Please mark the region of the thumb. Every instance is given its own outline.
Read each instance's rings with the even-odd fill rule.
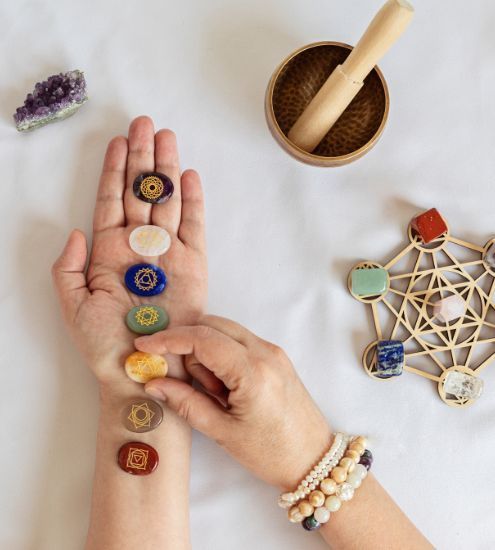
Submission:
[[[225,430],[226,426],[230,419],[228,415],[217,401],[205,394],[198,391],[185,382],[171,378],[160,378],[152,380],[145,385],[145,391],[153,397],[159,400],[166,401],[168,407],[178,414],[181,417],[194,429],[215,440],[222,439],[222,434]]]
[[[52,275],[55,287],[65,316],[72,321],[80,305],[86,298],[89,294],[84,271],[87,257],[87,246],[85,234],[78,230],[73,230],[70,235],[66,244],[61,254],[52,267]]]

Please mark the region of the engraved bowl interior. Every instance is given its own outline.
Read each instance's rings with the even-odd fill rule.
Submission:
[[[270,129],[282,146],[299,159],[314,164],[330,165],[335,164],[344,164],[360,157],[371,148],[381,135],[388,115],[389,99],[386,83],[381,72],[377,67],[368,75],[361,90],[315,150],[311,153],[304,152],[289,141],[286,135],[337,65],[342,64],[353,48],[343,43],[324,42],[307,46],[286,59],[273,75],[267,91],[266,112]],[[325,162],[326,157],[330,162]]]

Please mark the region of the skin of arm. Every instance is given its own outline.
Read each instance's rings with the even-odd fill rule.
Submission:
[[[190,169],[181,175],[175,135],[169,129],[156,132],[149,117],[139,117],[130,124],[128,137],[116,137],[110,143],[106,153],[95,207],[92,248],[87,269],[88,250],[85,235],[77,230],[72,232],[62,253],[53,268],[53,276],[63,315],[70,333],[86,362],[99,381],[100,412],[91,516],[86,546],[87,550],[124,550],[128,548],[184,550],[190,548],[188,515],[189,460],[191,440],[190,426],[174,412],[164,405],[164,419],[156,430],[139,434],[127,431],[121,420],[122,409],[128,399],[145,397],[143,386],[130,380],[124,372],[124,359],[134,351],[134,334],[126,327],[125,318],[131,308],[142,303],[150,303],[164,307],[170,318],[170,326],[197,322],[204,312],[207,296],[207,271],[204,232],[204,209],[201,185],[198,174]],[[129,266],[144,261],[156,264],[164,269],[168,280],[167,290],[158,296],[144,299],[130,293],[124,285],[124,274]],[[133,476],[121,470],[117,462],[118,449],[131,440],[148,443],[159,452],[159,466],[150,476]],[[135,227],[150,224],[166,228],[173,241],[168,252],[159,258],[141,258],[129,248],[129,235]],[[175,191],[170,200],[163,204],[152,205],[135,198],[132,189],[133,180],[141,173],[155,170],[165,174],[173,180]],[[170,377],[186,382],[189,377],[179,356],[167,356]]]
[[[193,427],[216,441],[233,457],[261,479],[285,492],[293,490],[329,448],[332,438],[330,426],[300,380],[290,361],[282,349],[256,336],[238,324],[219,317],[205,316],[197,326],[179,327],[136,339],[137,349],[154,353],[172,353],[184,356],[187,370],[207,391],[200,391],[179,380],[158,379],[147,382],[146,391],[155,398],[163,400]],[[431,549],[431,545],[402,512],[372,475],[368,475],[351,501],[344,504],[319,531],[330,547],[339,549],[380,550]]]

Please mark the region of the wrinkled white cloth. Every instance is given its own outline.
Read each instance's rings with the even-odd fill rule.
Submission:
[[[433,383],[411,374],[385,384],[368,378],[360,365],[362,350],[374,338],[369,311],[347,294],[346,276],[355,262],[366,258],[384,263],[406,244],[407,221],[419,210],[435,206],[447,217],[453,234],[482,245],[495,233],[494,210],[495,37],[493,30],[495,7],[491,1],[416,2],[417,14],[411,27],[380,65],[390,86],[391,113],[382,139],[366,157],[344,168],[318,169],[295,162],[278,147],[266,128],[263,110],[264,91],[272,71],[286,55],[302,45],[324,39],[355,43],[381,3],[369,0],[283,0],[239,2],[208,0],[129,2],[106,0],[79,2],[17,0],[0,5],[0,51],[0,164],[2,172],[0,305],[1,435],[0,547],[11,550],[82,549],[89,511],[97,414],[97,385],[67,338],[55,301],[49,271],[72,226],[90,231],[95,192],[105,145],[114,134],[126,133],[129,119],[145,112],[153,117],[157,127],[170,127],[178,133],[183,166],[200,170],[206,191],[210,279],[209,311],[235,319],[288,351],[305,383],[335,427],[371,436],[375,458],[374,472],[411,518],[439,549],[492,549],[495,545],[493,458],[495,454],[495,364],[484,371],[485,393],[469,410],[453,410],[441,403]],[[318,537],[290,524],[276,504],[277,491],[255,480],[205,437],[194,436],[191,501],[193,547],[199,550],[325,548]],[[86,72],[90,100],[75,117],[27,135],[18,135],[10,117],[37,79],[76,67]]]

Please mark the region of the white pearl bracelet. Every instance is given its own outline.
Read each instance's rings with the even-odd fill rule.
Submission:
[[[301,482],[295,491],[286,493],[280,495],[278,503],[280,507],[286,509],[291,507],[318,487],[322,480],[326,478],[332,470],[339,462],[345,453],[351,437],[346,434],[339,432],[335,434],[332,445],[328,451],[320,461]]]

